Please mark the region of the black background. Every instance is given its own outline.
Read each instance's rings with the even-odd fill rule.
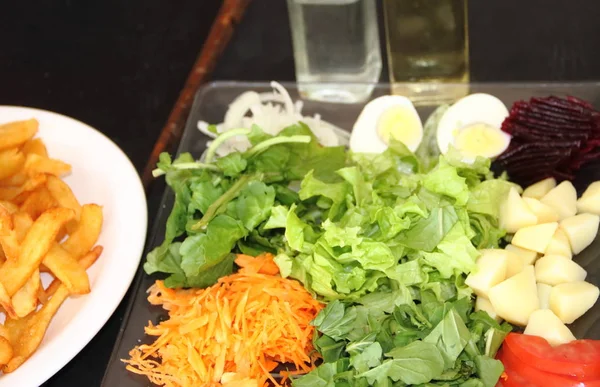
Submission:
[[[139,171],[143,169],[155,141],[202,45],[221,2],[217,0],[117,0],[90,1],[64,0],[40,0],[36,1],[2,1],[0,5],[0,104],[29,106],[51,110],[77,118],[106,133],[127,153]],[[469,4],[471,75],[472,81],[564,81],[600,79],[600,2],[593,0],[471,0]],[[230,80],[294,80],[294,70],[285,0],[254,0],[213,75],[213,79]],[[124,310],[123,303],[106,326],[77,357],[45,385],[50,386],[99,386]],[[388,79],[385,71],[381,80]]]

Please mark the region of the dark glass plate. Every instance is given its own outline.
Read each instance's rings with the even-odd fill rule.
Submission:
[[[103,386],[137,387],[152,385],[146,378],[128,372],[120,359],[128,358],[128,353],[134,346],[150,340],[144,334],[144,328],[149,321],[156,323],[167,316],[162,308],[151,306],[147,301],[146,291],[158,277],[146,275],[140,267],[132,288],[133,293],[102,382]],[[252,90],[259,92],[272,91],[268,83],[215,82],[207,85],[198,91],[177,153],[190,152],[196,157],[201,156],[208,138],[197,129],[197,122],[200,120],[212,123],[221,123],[228,106],[238,95],[245,91]],[[572,95],[589,101],[596,109],[600,109],[600,83],[528,84],[473,84],[469,85],[469,93],[484,92],[497,96],[509,107],[515,101],[536,96],[558,95],[559,96]],[[323,119],[342,128],[351,128],[364,104],[341,104],[327,103],[304,100],[304,105],[302,111],[304,115],[320,114]],[[576,337],[600,339],[600,301],[592,309],[570,326]],[[158,245],[162,242],[165,223],[173,203],[173,195],[169,190],[165,190],[158,212],[155,216],[146,252]],[[600,286],[600,238],[596,238],[593,244],[574,259],[588,271],[587,281]],[[590,164],[580,171],[575,182],[577,189],[581,193],[589,183],[600,179],[600,164]],[[376,85],[372,98],[390,93],[390,85]],[[462,86],[452,85],[435,85],[441,93],[452,93]],[[436,106],[417,106],[419,113],[424,121]],[[295,101],[300,98],[295,84],[283,84]]]

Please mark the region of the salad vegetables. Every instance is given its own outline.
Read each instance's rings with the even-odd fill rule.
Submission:
[[[568,250],[569,258],[589,245],[597,233],[597,214],[576,215],[576,207],[600,210],[597,187],[565,204],[562,186],[551,181],[523,190],[504,175],[491,172],[492,160],[473,153],[484,133],[500,132],[501,118],[491,123],[469,122],[479,127],[470,131],[469,142],[445,137],[448,149],[438,150],[440,120],[450,111],[445,126],[458,122],[471,100],[504,116],[508,114],[497,106],[501,101],[481,95],[461,103],[461,109],[441,105],[425,122],[418,146],[409,148],[396,139],[393,119],[405,119],[406,101],[397,106],[386,100],[394,112],[387,115],[385,129],[387,147],[376,153],[357,152],[342,145],[331,146],[301,116],[284,120],[286,127],[265,130],[257,124],[265,98],[249,94],[231,107],[244,112],[212,129],[204,125],[204,132],[218,133],[198,161],[187,152],[174,159],[163,153],[154,175],[163,175],[176,196],[167,222],[164,242],[148,255],[144,268],[147,273],[166,273],[163,289],[202,288],[214,286],[251,261],[235,259],[235,255],[258,256],[272,254],[280,276],[300,283],[316,299],[326,304],[313,320],[312,345],[322,359],[305,375],[291,375],[293,386],[439,386],[494,387],[501,378],[506,386],[516,368],[504,369],[516,359],[505,349],[495,358],[508,334],[515,329],[509,322],[525,327],[537,335],[550,339],[568,323],[580,316],[597,300],[596,287],[575,276],[582,284],[558,289],[556,264],[569,265],[553,253]],[[567,306],[573,294],[585,294],[588,306],[575,310]],[[284,108],[278,114],[292,111],[292,100],[278,88]],[[547,313],[556,318],[555,330],[540,328]],[[519,297],[525,288],[528,307],[509,308]],[[456,148],[457,144],[471,144],[469,158]],[[565,333],[554,345],[574,339]],[[549,248],[552,253],[531,266]],[[243,116],[248,109],[253,113],[252,121]],[[542,309],[541,291],[548,295]],[[542,229],[545,238],[536,238]],[[445,133],[458,133],[445,127]]]
[[[324,306],[317,301],[297,282],[277,276],[279,271],[270,254],[255,257],[238,255],[234,262],[241,268],[237,273],[222,277],[218,283],[208,288],[177,291],[167,288],[159,280],[150,290],[149,301],[155,305],[161,305],[169,311],[169,319],[155,326],[151,324],[146,328],[147,334],[159,337],[153,344],[136,346],[130,353],[131,359],[127,361],[127,369],[138,374],[145,375],[152,381],[160,385],[200,386],[221,381],[233,385],[262,385],[269,380],[276,382],[270,373],[283,361],[292,364],[299,373],[305,373],[314,368],[313,361],[316,357],[311,340],[314,328],[310,323]]]

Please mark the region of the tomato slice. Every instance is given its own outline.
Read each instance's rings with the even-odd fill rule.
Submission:
[[[565,344],[554,347],[550,346],[546,340],[540,337],[515,333],[510,333],[506,338],[503,345],[508,347],[515,356],[520,360],[540,370],[556,374],[575,377],[581,380],[591,380],[600,379],[600,341],[596,340],[578,340]]]
[[[503,346],[498,353],[497,358],[503,363],[507,376],[506,380],[501,380],[501,385],[505,387],[522,387],[526,386],[535,387],[600,387],[600,380],[590,381],[582,381],[562,375],[552,374],[538,369],[520,360],[507,346]]]

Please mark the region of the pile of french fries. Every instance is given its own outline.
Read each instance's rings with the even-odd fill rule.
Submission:
[[[96,245],[103,223],[102,208],[96,204],[80,204],[68,185],[60,178],[71,172],[71,165],[50,157],[42,140],[35,137],[39,123],[34,119],[0,124],[0,305],[5,316],[5,323],[0,326],[0,369],[5,373],[12,372],[25,362],[39,346],[52,319],[61,305],[69,297],[90,293],[90,284],[86,269],[94,263],[102,252],[102,247]],[[51,280],[46,288],[42,283],[42,273],[48,273]]]

